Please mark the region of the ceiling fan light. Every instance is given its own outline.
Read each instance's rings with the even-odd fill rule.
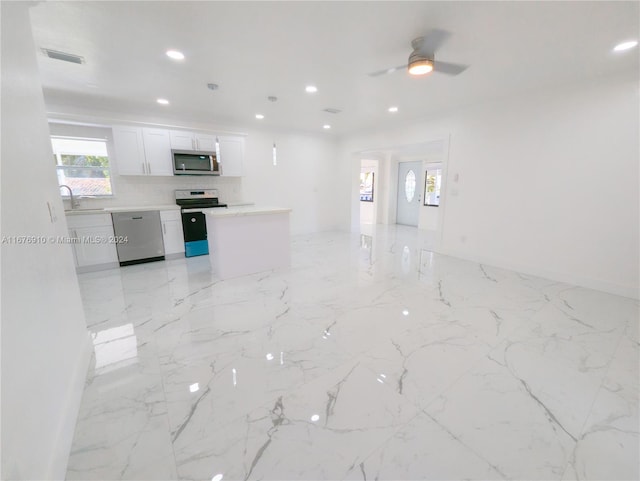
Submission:
[[[416,59],[409,62],[408,69],[409,74],[414,75],[424,75],[433,71],[433,61],[424,58],[422,59]]]

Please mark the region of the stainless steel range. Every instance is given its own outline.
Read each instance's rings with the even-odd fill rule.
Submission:
[[[192,190],[176,190],[175,193],[176,204],[181,207],[184,241],[185,239],[185,256],[190,257],[209,254],[206,226],[206,218],[203,209],[227,207],[227,205],[219,202],[217,189],[194,189]]]

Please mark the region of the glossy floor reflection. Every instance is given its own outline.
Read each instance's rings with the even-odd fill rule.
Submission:
[[[368,235],[331,233],[293,238],[291,269],[220,281],[211,274],[207,257],[153,263],[79,276],[95,354],[85,390],[67,475],[68,479],[302,480],[527,479],[638,479],[638,303],[633,300],[431,253],[431,241],[412,228],[378,226]]]

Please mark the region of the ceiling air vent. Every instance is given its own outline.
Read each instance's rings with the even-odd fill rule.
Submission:
[[[322,111],[333,114],[337,114],[341,112],[341,110],[333,108],[326,108]]]
[[[42,48],[43,53],[50,58],[68,62],[79,64],[84,64],[84,58],[80,56],[72,54],[54,50]]]

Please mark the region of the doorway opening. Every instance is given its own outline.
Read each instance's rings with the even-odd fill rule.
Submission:
[[[352,181],[351,227],[353,231],[369,230],[377,225],[404,225],[416,227],[419,235],[429,239],[428,245],[439,251],[445,226],[446,193],[449,147],[449,135],[438,138],[418,143],[381,147],[353,152]],[[367,184],[372,187],[372,200],[360,197],[368,195]],[[371,172],[373,176],[367,177],[367,172]]]
[[[360,208],[360,223],[368,225],[377,224],[377,207],[379,202],[378,183],[380,178],[378,170],[379,164],[377,160],[362,159],[361,164],[359,184],[360,188],[359,194]]]

